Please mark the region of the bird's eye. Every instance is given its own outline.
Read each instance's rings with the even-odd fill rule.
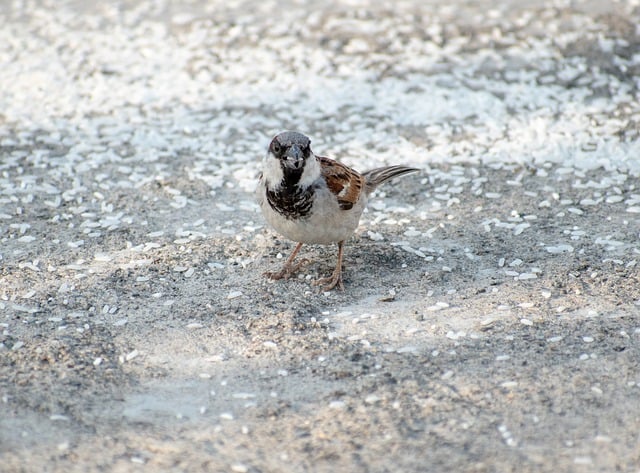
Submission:
[[[272,150],[274,153],[275,154],[279,154],[281,150],[281,145],[276,141],[275,140],[272,144]]]

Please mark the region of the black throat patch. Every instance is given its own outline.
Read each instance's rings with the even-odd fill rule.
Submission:
[[[298,186],[283,186],[276,190],[271,190],[267,189],[266,195],[268,203],[274,210],[288,219],[294,219],[307,216],[311,210],[314,192],[313,185],[304,189]]]

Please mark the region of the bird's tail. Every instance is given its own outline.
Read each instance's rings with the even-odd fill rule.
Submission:
[[[370,170],[363,173],[365,180],[367,193],[371,192],[381,184],[392,178],[419,171],[420,169],[403,166],[396,165],[383,167]]]

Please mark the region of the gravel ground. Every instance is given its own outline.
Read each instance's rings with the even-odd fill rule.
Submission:
[[[598,2],[400,2],[393,8],[356,1],[333,3],[107,1],[91,7],[80,1],[15,1],[0,1],[0,456],[2,472],[83,471],[347,471],[351,472],[494,471],[543,472],[640,472],[640,143],[640,2]],[[271,136],[286,128],[309,134],[316,152],[338,158],[360,170],[395,162],[424,170],[378,190],[357,234],[346,246],[344,292],[318,293],[311,280],[332,271],[337,248],[306,246],[304,255],[313,261],[294,280],[270,282],[260,274],[278,266],[294,245],[267,229],[252,197],[258,166]]]

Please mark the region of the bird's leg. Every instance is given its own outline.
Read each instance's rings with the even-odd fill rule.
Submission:
[[[326,292],[331,290],[337,286],[340,290],[344,290],[344,287],[342,277],[342,265],[343,253],[344,241],[340,241],[338,244],[338,252],[337,263],[332,275],[329,277],[316,280],[313,284],[316,285],[323,285],[322,290]]]
[[[302,266],[309,261],[305,259],[294,265],[293,262],[295,258],[300,250],[303,244],[302,242],[298,243],[280,271],[276,272],[265,272],[264,275],[272,280],[287,279]]]

